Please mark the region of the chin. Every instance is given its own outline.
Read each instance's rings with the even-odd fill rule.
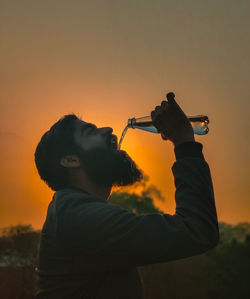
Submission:
[[[137,167],[135,163],[129,155],[125,151],[114,148],[107,149],[97,149],[86,152],[81,154],[81,160],[82,166],[85,172],[90,179],[98,185],[107,187],[118,186],[127,186],[131,185],[136,182],[142,180],[143,176],[142,171]]]

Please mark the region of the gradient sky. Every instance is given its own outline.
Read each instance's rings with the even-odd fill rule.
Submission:
[[[42,135],[62,116],[72,112],[99,126],[111,126],[119,138],[128,118],[148,115],[164,99],[167,92],[174,91],[178,102],[187,115],[207,114],[211,121],[209,135],[195,138],[204,145],[204,154],[212,172],[219,221],[234,223],[250,220],[249,160],[250,60],[250,0],[181,0],[81,0],[31,0],[0,0],[0,52],[0,135],[1,139],[0,156],[0,227],[22,223],[30,223],[36,228],[41,228],[48,204],[52,198],[53,192],[39,179],[34,162],[34,151]],[[171,168],[174,162],[173,145],[161,139],[159,135],[135,130],[129,130],[122,146],[150,178],[150,182],[159,188],[164,196],[165,202],[156,202],[165,212],[173,214],[175,208],[174,195],[175,189]]]

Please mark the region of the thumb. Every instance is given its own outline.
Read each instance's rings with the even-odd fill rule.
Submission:
[[[172,92],[171,92],[166,95],[167,99],[170,104],[176,104],[175,98],[175,94]]]
[[[165,135],[162,131],[161,134],[161,136],[163,140],[168,140],[168,137],[166,135],[166,133]]]

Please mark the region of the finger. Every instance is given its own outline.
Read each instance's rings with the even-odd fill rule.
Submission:
[[[156,115],[159,115],[162,109],[161,110],[161,106],[156,106],[155,109]]]
[[[151,112],[151,117],[153,125],[158,129],[160,124],[158,115],[156,114],[155,110]]]
[[[173,104],[175,104],[176,103],[175,98],[175,94],[172,92],[171,92],[166,95],[168,102],[168,103]]]
[[[166,109],[168,105],[167,100],[166,102],[165,100],[161,102],[161,105],[162,109],[166,110],[164,109]]]
[[[154,121],[156,117],[155,111],[152,111],[151,113],[151,117],[152,121]]]

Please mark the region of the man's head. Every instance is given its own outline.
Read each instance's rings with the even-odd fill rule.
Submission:
[[[102,187],[123,186],[130,185],[137,181],[141,180],[143,176],[141,171],[137,167],[133,160],[128,156],[126,152],[117,150],[117,139],[115,135],[112,135],[113,130],[109,127],[98,128],[93,124],[85,122],[78,118],[74,113],[63,117],[56,123],[42,137],[35,151],[35,162],[40,176],[52,190],[56,191],[60,189],[69,187],[74,185],[74,181],[79,174],[83,171],[90,181]]]

